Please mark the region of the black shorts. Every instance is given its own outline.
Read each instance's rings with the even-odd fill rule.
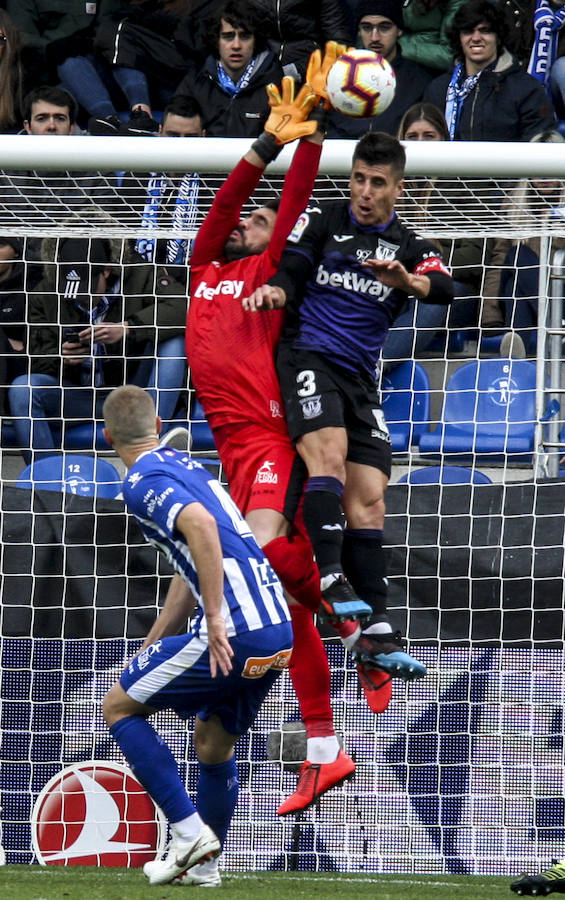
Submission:
[[[368,378],[332,364],[319,354],[303,350],[294,350],[287,344],[281,342],[277,364],[290,437],[295,442],[303,435],[328,427],[344,427],[348,436],[348,461],[371,466],[391,477],[391,442],[381,406],[379,390]]]

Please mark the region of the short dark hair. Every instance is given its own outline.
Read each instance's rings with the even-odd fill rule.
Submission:
[[[278,214],[279,209],[280,205],[280,197],[276,196],[267,200],[261,204],[263,207],[268,209]]]
[[[77,110],[77,104],[74,98],[69,92],[62,88],[47,85],[43,85],[30,91],[23,100],[23,115],[24,121],[30,121],[32,114],[32,108],[35,103],[40,102],[45,102],[62,108],[64,107],[68,108],[70,123],[74,124],[76,120]]]
[[[200,105],[194,97],[190,96],[181,96],[177,97],[173,97],[163,111],[162,120],[164,121],[168,115],[176,115],[185,118],[189,118],[200,117],[202,123],[204,123],[204,116]]]
[[[402,178],[406,163],[406,154],[404,148],[396,138],[386,133],[378,132],[368,132],[360,139],[355,148],[352,162],[362,161],[370,166],[377,165],[390,165],[397,174]]]
[[[506,40],[512,33],[506,12],[502,5],[486,0],[470,0],[460,7],[453,19],[451,24],[446,33],[455,59],[461,59],[462,53],[460,37],[462,31],[473,29],[483,21],[487,23],[496,36],[498,54],[503,47]]]
[[[449,132],[443,112],[438,107],[431,103],[427,102],[420,102],[410,107],[404,114],[400,122],[397,136],[399,140],[404,140],[408,130],[415,122],[423,120],[431,124],[441,136],[442,140],[450,140]]]
[[[247,0],[228,0],[214,10],[207,23],[207,30],[206,43],[213,56],[218,57],[218,43],[222,19],[228,22],[233,28],[242,29],[252,34],[255,39],[255,54],[267,48],[267,38],[264,30],[263,17],[258,8]]]

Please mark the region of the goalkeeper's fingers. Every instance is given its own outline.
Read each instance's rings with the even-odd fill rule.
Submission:
[[[337,60],[341,56],[347,51],[347,47],[334,41],[330,41],[326,43],[324,57],[322,61],[321,68],[322,73],[326,76],[333,65]]]
[[[271,108],[275,108],[282,104],[282,98],[277,85],[273,83],[271,83],[266,86],[266,90],[268,97],[269,104]]]
[[[317,48],[310,56],[306,73],[306,83],[312,83],[316,74],[321,70],[322,60],[321,51]]]
[[[295,99],[293,104],[296,109],[304,113],[304,119],[308,116],[315,104],[317,99],[316,93],[310,83],[306,82],[300,89]]]
[[[294,104],[295,84],[294,79],[290,76],[283,76],[281,84],[282,86],[282,100],[283,104],[290,105]]]

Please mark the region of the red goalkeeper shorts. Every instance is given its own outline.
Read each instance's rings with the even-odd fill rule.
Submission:
[[[217,448],[227,479],[231,497],[244,514],[253,509],[271,509],[283,514],[290,522],[294,521],[301,499],[307,473],[305,465],[296,452],[286,432],[280,432],[253,425],[228,425],[215,430],[214,435]]]

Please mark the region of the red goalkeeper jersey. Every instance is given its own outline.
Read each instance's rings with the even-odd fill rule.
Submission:
[[[186,331],[186,351],[194,385],[212,428],[239,423],[253,423],[286,430],[283,407],[273,357],[282,329],[284,309],[250,313],[242,308],[241,300],[267,281],[276,270],[288,236],[309,201],[318,168],[321,146],[301,140],[285,179],[275,227],[268,247],[263,253],[228,263],[223,254],[226,241],[241,219],[241,207],[250,198],[264,171],[242,159],[220,189],[195,241],[191,261],[191,292]]]

